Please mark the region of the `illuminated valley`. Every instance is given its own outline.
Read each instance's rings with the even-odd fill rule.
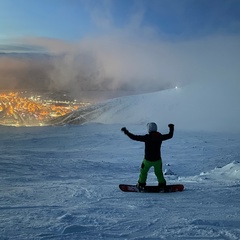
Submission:
[[[0,125],[9,126],[44,126],[48,125],[53,120],[68,114],[82,107],[89,105],[89,103],[80,102],[76,100],[72,100],[65,94],[52,94],[40,93],[42,94],[31,93],[25,92],[4,92],[0,93]]]

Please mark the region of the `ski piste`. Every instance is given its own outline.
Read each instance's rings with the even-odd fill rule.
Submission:
[[[180,184],[173,184],[167,185],[167,186],[163,188],[164,187],[154,186],[145,186],[143,189],[138,187],[135,185],[123,184],[119,184],[119,187],[122,191],[127,192],[136,192],[153,193],[165,193],[176,192],[180,192],[184,190],[184,185]]]

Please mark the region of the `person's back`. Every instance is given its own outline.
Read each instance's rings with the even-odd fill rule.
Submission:
[[[161,146],[162,142],[161,135],[159,132],[151,132],[146,136],[145,147],[145,159],[149,161],[156,161],[160,159],[161,157]]]

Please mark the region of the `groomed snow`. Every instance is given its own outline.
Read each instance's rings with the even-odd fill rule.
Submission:
[[[0,127],[1,136],[0,175],[0,239],[16,239],[20,240],[33,239],[128,239],[152,239],[175,240],[185,239],[218,240],[240,240],[240,213],[239,209],[240,191],[240,134],[226,133],[217,133],[190,131],[181,131],[176,127],[174,138],[163,143],[162,150],[164,169],[168,183],[183,183],[186,190],[182,192],[163,194],[125,193],[118,189],[118,183],[136,183],[143,154],[143,144],[129,140],[120,130],[123,124],[101,124],[93,123],[77,126],[22,128]],[[131,131],[138,134],[145,134],[146,123],[140,124],[127,124],[126,127]],[[148,184],[157,184],[152,169],[149,174]],[[167,125],[158,122],[163,133],[168,131]]]

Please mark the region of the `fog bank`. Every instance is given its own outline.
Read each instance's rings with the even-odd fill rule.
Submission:
[[[45,53],[6,53],[0,55],[0,73],[1,89],[41,89],[54,91],[58,90],[69,91],[72,95],[79,96],[84,92],[93,91],[120,91],[149,92],[156,91],[177,86],[184,86],[192,81],[202,82],[202,81],[219,83],[226,80],[229,82],[237,80],[239,75],[240,49],[239,44],[240,38],[235,36],[215,36],[204,38],[197,40],[172,42],[168,42],[154,38],[139,38],[135,36],[127,35],[120,36],[118,32],[117,34],[85,38],[78,42],[73,43],[52,39],[36,38],[24,39],[23,42],[39,49],[45,49]]]

